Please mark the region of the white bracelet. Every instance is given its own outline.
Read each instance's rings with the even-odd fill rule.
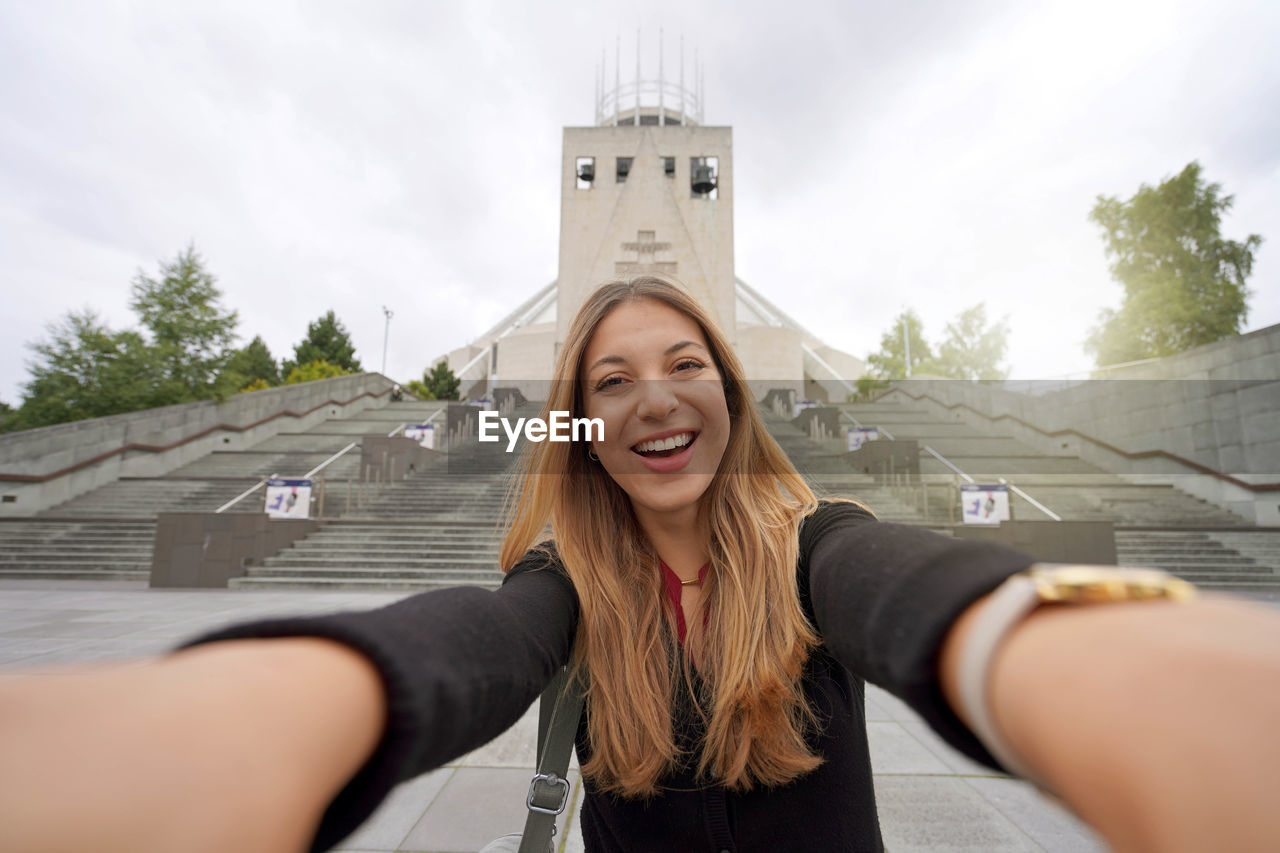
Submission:
[[[1029,779],[1033,776],[998,731],[990,712],[987,694],[990,668],[996,652],[1009,631],[1041,603],[1035,582],[1027,575],[1019,574],[1008,578],[989,598],[976,620],[970,627],[959,661],[959,697],[965,716],[972,731],[1001,765],[1014,775]]]

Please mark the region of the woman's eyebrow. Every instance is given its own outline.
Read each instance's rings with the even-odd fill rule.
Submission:
[[[689,340],[685,340],[672,345],[663,353],[664,357],[669,356],[682,349],[691,346],[707,351],[705,347],[695,341]],[[588,368],[588,372],[603,364],[626,364],[626,359],[620,356],[614,355],[609,355],[599,359]]]

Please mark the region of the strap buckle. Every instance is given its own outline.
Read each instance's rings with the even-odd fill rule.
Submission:
[[[539,773],[534,776],[531,782],[526,802],[527,808],[531,811],[553,815],[560,815],[567,808],[570,792],[570,786],[567,780],[558,776],[554,773],[546,774]],[[540,787],[539,782],[545,783],[545,787]],[[558,803],[553,808],[552,803]]]

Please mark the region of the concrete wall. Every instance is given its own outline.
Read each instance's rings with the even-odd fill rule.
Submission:
[[[1279,325],[1130,368],[1106,372],[1106,379],[1085,380],[1040,394],[1014,392],[998,385],[950,381],[900,383],[897,387],[911,395],[925,394],[947,405],[963,404],[983,414],[939,407],[949,416],[990,430],[989,417],[1013,416],[1038,429],[1032,429],[1008,419],[998,421],[998,429],[1047,452],[1080,456],[1093,464],[1137,480],[1167,482],[1264,525],[1280,525],[1280,491],[1251,491],[1159,455],[1135,460],[1125,454],[1161,450],[1249,484],[1280,483],[1280,361],[1280,329]],[[1072,429],[1127,453],[1119,453],[1071,434],[1050,437],[1043,434]]]
[[[303,431],[330,417],[345,416],[382,403],[393,382],[380,374],[366,373],[239,394],[219,404],[208,400],[0,435],[0,516],[28,516],[124,476],[158,477],[218,449],[239,451],[283,431]],[[22,481],[27,477],[41,478],[42,482]]]

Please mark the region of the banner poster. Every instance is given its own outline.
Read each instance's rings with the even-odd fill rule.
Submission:
[[[1011,519],[1008,485],[961,484],[962,519],[964,524],[976,524],[997,525],[1002,521]]]
[[[878,428],[873,427],[869,428],[863,428],[851,427],[847,429],[847,451],[858,451],[866,441],[879,440]]]
[[[820,404],[815,401],[806,400],[804,401],[798,401],[793,404],[793,418],[798,417],[803,410],[810,408],[818,407]]]
[[[309,517],[312,481],[308,479],[268,479],[266,488],[265,511],[271,518],[282,518],[305,519]]]
[[[404,436],[416,440],[423,448],[434,449],[435,437],[435,425],[431,424],[409,424],[404,429]]]

